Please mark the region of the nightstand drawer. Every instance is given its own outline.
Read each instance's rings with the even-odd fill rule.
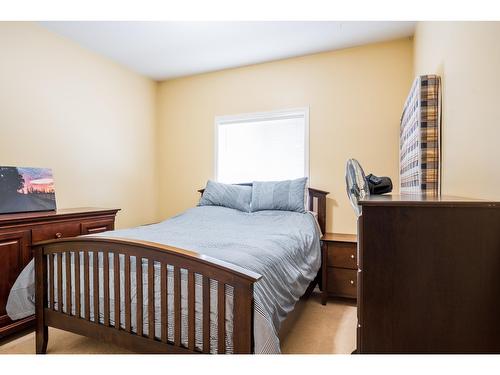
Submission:
[[[352,269],[357,269],[357,243],[339,242],[328,242],[328,267],[338,267]]]
[[[328,292],[339,296],[351,298],[357,298],[357,270],[346,269],[333,267],[328,267]]]
[[[79,220],[74,222],[54,223],[50,224],[46,224],[35,227],[32,230],[32,243],[60,238],[73,237],[80,235],[80,224]]]

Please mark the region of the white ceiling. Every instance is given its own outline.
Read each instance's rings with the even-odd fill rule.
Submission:
[[[39,23],[48,29],[75,41],[85,47],[128,67],[132,70],[156,80],[161,80],[292,57],[410,36],[414,34],[415,22],[375,21],[281,21],[277,22],[265,21],[243,22],[187,22],[91,21],[52,21]]]

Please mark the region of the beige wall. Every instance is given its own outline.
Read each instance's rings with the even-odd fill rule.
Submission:
[[[36,166],[53,168],[55,178],[57,203],[59,208],[88,206],[117,207],[122,209],[117,222],[118,227],[131,226],[149,222],[157,218],[157,205],[158,197],[155,150],[156,106],[156,83],[129,71],[50,32],[35,24],[0,22],[0,165]]]
[[[157,84],[34,24],[1,22],[0,28],[0,165],[49,166],[55,171],[58,207],[95,206],[123,208],[118,220],[118,227],[137,225],[173,215],[195,204],[198,196],[195,190],[213,176],[214,116],[310,106],[310,162],[311,186],[331,191],[328,207],[329,230],[355,233],[355,217],[346,197],[344,183],[344,166],[348,157],[358,158],[367,171],[389,176],[397,183],[399,117],[414,74],[439,73],[443,80],[443,193],[500,200],[500,114],[498,107],[500,80],[500,23],[432,22],[418,23],[414,44],[407,39],[324,53],[178,79]]]
[[[443,159],[442,172],[442,188],[444,194],[500,200],[500,22],[424,22],[418,24],[414,44],[414,62],[415,74],[437,73],[441,75],[443,84],[442,93],[442,155]]]
[[[170,216],[196,204],[198,197],[196,189],[203,186],[213,176],[214,152],[214,116],[309,106],[310,110],[310,186],[331,191],[328,203],[328,230],[356,233],[355,216],[346,196],[344,174],[346,160],[351,157],[357,158],[368,172],[390,176],[394,182],[398,181],[399,120],[403,105],[412,80],[413,43],[408,39],[324,53],[166,81],[160,84],[158,100],[158,141],[160,180],[160,201],[161,217]]]

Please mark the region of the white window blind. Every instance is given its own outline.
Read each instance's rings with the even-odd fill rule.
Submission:
[[[216,117],[216,138],[215,177],[217,181],[228,183],[234,183],[291,179],[308,176],[308,109],[300,109],[296,110],[290,110],[232,116]]]

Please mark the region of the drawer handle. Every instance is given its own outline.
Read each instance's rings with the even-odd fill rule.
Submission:
[[[62,233],[58,232],[55,234],[55,237],[59,239],[60,238],[62,237]]]
[[[100,226],[102,227],[88,228],[87,230],[90,235],[90,233],[103,232],[107,230],[107,226]]]
[[[351,254],[350,258],[353,259],[355,258],[355,255],[353,254]]]
[[[350,280],[350,284],[353,285],[354,285],[354,281],[352,280]]]

